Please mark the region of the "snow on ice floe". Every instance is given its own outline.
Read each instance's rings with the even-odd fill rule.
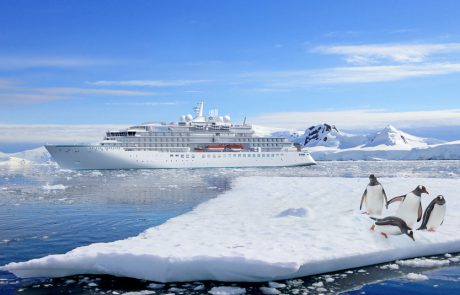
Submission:
[[[43,189],[47,191],[54,190],[65,190],[67,187],[62,184],[57,184],[51,185],[47,183],[46,185],[42,186]]]
[[[417,281],[428,280],[429,278],[429,277],[423,274],[411,273],[406,274],[403,278],[408,280]]]
[[[75,249],[65,254],[53,255],[20,263],[10,263],[2,268],[21,277],[34,277],[39,276],[58,277],[79,274],[106,274],[144,279],[160,282],[206,280],[235,281],[268,281],[298,277],[429,255],[460,252],[460,237],[457,232],[460,224],[458,189],[459,179],[417,178],[379,178],[389,197],[409,192],[418,184],[424,184],[432,195],[423,197],[423,204],[425,208],[433,197],[442,193],[447,201],[447,215],[444,223],[437,232],[415,231],[415,242],[404,235],[386,238],[369,230],[372,222],[367,216],[358,211],[361,194],[368,182],[368,178],[242,177],[233,181],[232,189],[200,205],[190,212],[169,220],[162,225],[151,228],[135,237],[109,243],[97,243]],[[391,204],[389,214],[393,214],[398,205]],[[303,211],[307,214],[291,214]]]

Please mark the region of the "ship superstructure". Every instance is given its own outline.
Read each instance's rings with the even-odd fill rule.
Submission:
[[[47,145],[47,149],[62,168],[73,169],[128,169],[151,168],[183,168],[228,167],[262,167],[311,165],[315,163],[310,154],[295,147],[286,138],[278,137],[256,137],[251,125],[245,123],[239,124],[233,124],[229,115],[219,116],[218,110],[211,110],[207,116],[204,115],[204,103],[200,101],[194,109],[195,116],[189,115],[181,116],[179,122],[169,123],[146,123],[130,127],[124,130],[107,131],[104,140],[97,145]]]

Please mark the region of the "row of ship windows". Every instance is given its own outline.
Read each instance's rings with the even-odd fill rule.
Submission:
[[[131,138],[127,137],[125,138],[119,138],[118,141],[123,142],[142,142],[140,141],[147,142],[188,142],[192,140],[193,141],[201,140],[206,141],[210,139],[208,138],[185,138],[182,137],[163,138],[137,137]],[[286,141],[282,138],[232,138],[231,142],[283,142]],[[109,138],[107,139],[115,140],[115,138]]]
[[[120,143],[116,145],[122,147],[190,147],[190,145],[188,144],[149,144],[137,143],[139,144],[131,143]],[[257,144],[251,144],[251,147],[281,147],[284,145],[280,144],[271,143],[263,144],[259,144],[255,143]]]
[[[210,153],[206,154],[202,154],[200,158],[236,158],[236,157],[240,158],[244,158],[267,157],[267,158],[272,157],[272,158],[276,157],[280,157],[284,155],[285,154],[276,153],[266,154],[262,153],[245,154],[247,153],[221,154],[216,153],[208,154]],[[170,154],[171,159],[172,158],[176,157],[177,158],[195,158],[195,154]]]

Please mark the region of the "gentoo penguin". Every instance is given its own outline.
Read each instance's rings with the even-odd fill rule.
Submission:
[[[372,173],[369,177],[369,183],[366,188],[362,196],[360,206],[360,210],[361,210],[364,202],[366,209],[366,213],[370,215],[381,215],[384,203],[388,209],[387,202],[387,197],[385,191],[382,186],[378,181],[376,177]]]
[[[416,221],[420,221],[422,217],[422,212],[421,197],[422,193],[428,194],[427,190],[426,190],[425,186],[419,185],[411,192],[405,195],[395,197],[389,201],[388,201],[387,205],[397,201],[402,201],[398,209],[397,208],[396,216],[404,220],[409,227],[412,227]]]
[[[399,235],[404,234],[408,235],[411,239],[415,241],[412,229],[407,225],[405,221],[400,218],[393,216],[389,216],[382,219],[379,219],[371,217],[376,222],[372,225],[371,230],[379,232],[386,238],[388,238],[388,235]]]
[[[445,199],[442,195],[438,195],[435,199],[433,199],[425,210],[423,215],[422,224],[417,230],[423,230],[427,229],[429,231],[434,231],[443,223],[446,211],[446,203]]]

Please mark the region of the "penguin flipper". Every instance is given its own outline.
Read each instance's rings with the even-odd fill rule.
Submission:
[[[382,186],[382,192],[384,197],[386,209],[388,209],[388,201],[386,193],[384,189],[383,188]]]
[[[361,211],[362,207],[364,200],[367,195],[367,188],[366,188],[362,196],[361,202],[360,205],[360,209]]]
[[[421,203],[420,204],[418,210],[418,215],[417,222],[419,222],[421,220],[423,211]]]
[[[403,201],[405,197],[405,195],[401,195],[403,196],[398,196],[393,198],[389,201],[387,202],[387,206],[394,202],[401,201]]]

